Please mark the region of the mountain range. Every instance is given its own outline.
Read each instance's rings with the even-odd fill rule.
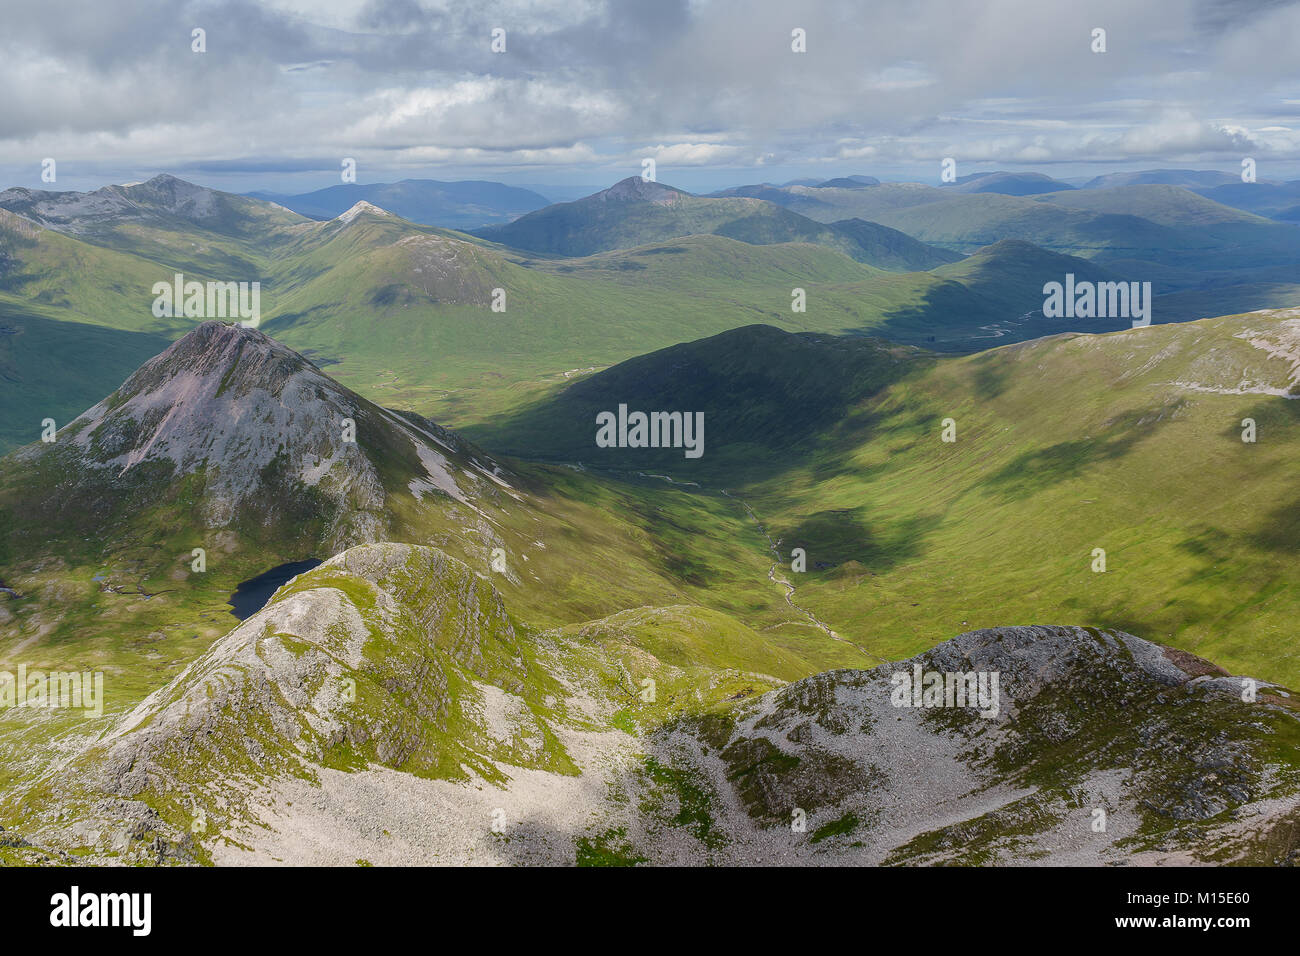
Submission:
[[[552,206],[521,217],[509,224],[478,230],[477,235],[515,249],[576,258],[689,235],[718,235],[757,245],[797,242],[812,243],[839,250],[855,260],[889,271],[920,271],[961,258],[911,239],[906,234],[857,219],[823,225],[754,197],[696,197],[666,185],[631,177],[582,200]]]
[[[187,280],[260,282],[263,326],[362,392],[377,387],[393,401],[454,424],[472,424],[542,395],[576,370],[607,365],[665,346],[760,321],[794,331],[859,331],[946,351],[965,351],[1060,331],[1117,329],[1125,320],[1049,320],[1042,316],[1043,285],[1071,273],[1091,281],[1152,281],[1157,323],[1287,304],[1296,292],[1297,234],[1291,226],[1243,213],[1178,187],[1157,184],[1069,190],[1024,197],[906,184],[772,187],[822,197],[810,215],[753,196],[699,197],[635,178],[583,200],[550,206],[475,236],[410,222],[364,199],[330,220],[314,221],[274,204],[214,191],[163,176],[143,184],[109,187],[87,194],[10,189],[0,198],[0,449],[29,440],[45,416],[62,423],[114,388],[131,369],[192,326],[197,319],[154,315],[152,287],[181,273]],[[804,289],[805,312],[794,310],[794,289]],[[499,288],[504,311],[491,311]],[[79,360],[92,347],[99,362]]]

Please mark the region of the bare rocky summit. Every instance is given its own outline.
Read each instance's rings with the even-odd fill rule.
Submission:
[[[286,512],[302,521],[324,520],[322,540],[329,552],[389,534],[394,497],[438,496],[473,517],[478,497],[499,495],[510,486],[501,467],[454,434],[417,415],[396,413],[371,403],[326,376],[308,360],[255,329],[218,322],[204,322],[138,370],[118,390],[60,430],[56,442],[31,444],[14,455],[17,463],[51,476],[62,489],[59,508],[75,500],[93,512],[137,506],[143,500],[164,500],[183,484],[202,528],[225,528],[238,520],[267,522]]]
[[[747,816],[751,833],[767,830],[778,845],[788,843],[792,814],[801,809],[822,855],[875,863],[1118,862],[1128,855],[1195,858],[1197,853],[1289,853],[1260,847],[1285,845],[1300,814],[1300,773],[1295,754],[1300,708],[1285,689],[1228,674],[1198,658],[1119,632],[1076,627],[1022,626],[967,632],[913,659],[868,670],[824,673],[704,718],[685,721],[661,734],[663,748],[713,782],[729,806]],[[913,676],[915,667],[923,674],[998,674],[997,714],[985,717],[976,706],[897,706],[895,675]],[[740,813],[731,813],[731,824],[745,830]]]
[[[592,199],[608,202],[647,202],[659,205],[672,205],[688,195],[679,189],[637,176],[624,179],[604,190],[593,195]]]
[[[183,221],[224,232],[232,217],[246,213],[255,206],[254,201],[197,185],[167,174],[160,174],[142,183],[107,186],[88,192],[40,190],[16,187],[0,191],[0,207],[48,228],[75,236],[91,238],[107,229],[127,224]],[[300,217],[288,210],[280,209],[286,221],[302,221]]]

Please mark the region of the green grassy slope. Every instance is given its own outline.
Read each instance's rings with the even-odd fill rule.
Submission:
[[[701,199],[664,184],[645,183],[634,177],[593,196],[567,203],[556,204],[528,214],[508,224],[485,228],[476,234],[510,247],[542,254],[580,256],[688,235],[710,233],[729,223],[769,213],[768,223],[750,222],[749,230],[756,238],[765,230],[774,230],[778,221],[770,212],[776,208],[750,198]]]
[[[754,325],[634,358],[565,388],[552,401],[539,404],[502,423],[471,430],[478,440],[507,454],[609,468],[667,469],[679,478],[703,481],[723,488],[738,475],[748,482],[757,474],[783,471],[790,457],[809,450],[808,440],[862,399],[933,359],[929,354],[876,339],[827,336],[814,333],[791,335],[770,326]],[[597,412],[616,409],[621,402],[634,411],[671,410],[705,413],[706,454],[695,460],[684,460],[683,450],[648,448],[636,451],[595,446]]]
[[[862,252],[859,258],[880,268],[898,272],[925,271],[960,260],[961,256],[938,247],[921,243],[904,233],[876,223],[857,218],[835,221],[832,226],[841,234],[852,238]]]
[[[1292,388],[1289,366],[1234,337],[1244,329],[1276,330],[1278,320],[1251,316],[1095,336],[1067,336],[1014,346],[940,365],[929,376],[908,381],[862,411],[863,444],[814,456],[763,488],[753,506],[781,530],[787,545],[805,544],[811,560],[826,546],[829,566],[812,577],[801,598],[833,623],[851,621],[887,655],[919,647],[965,621],[977,627],[996,620],[1059,621],[1115,626],[1196,652],[1232,669],[1250,668],[1293,684],[1300,673],[1300,652],[1290,622],[1298,612],[1294,581],[1295,493],[1282,478],[1300,440],[1297,404],[1275,395],[1234,393],[1243,381]],[[1241,420],[1254,417],[1262,433],[1257,445],[1241,442]],[[957,443],[939,441],[939,422],[949,416],[958,423]],[[828,457],[845,467],[839,482],[818,482]],[[1107,572],[1090,570],[1096,547],[1107,551]]]
[[[1260,225],[1269,222],[1265,218],[1224,205],[1179,186],[1155,184],[1133,185],[1046,193],[1036,196],[1038,200],[1069,208],[1101,213],[1113,213],[1135,215],[1161,225],[1172,226],[1235,223]]]
[[[862,322],[818,298],[826,286],[894,276],[877,272],[833,250],[806,244],[758,246],[720,237],[695,236],[625,251],[569,260],[530,260],[450,233],[412,232],[399,241],[385,231],[397,227],[365,214],[335,236],[285,263],[303,282],[280,300],[263,325],[269,332],[326,365],[341,380],[389,403],[413,408],[456,424],[483,420],[549,390],[575,372],[618,362],[648,350],[761,321],[796,330],[857,328]],[[791,311],[792,289],[804,287],[812,304],[804,314]],[[491,311],[494,288],[505,289],[505,312]]]
[[[773,415],[769,429],[751,421],[731,451],[721,423],[705,455],[726,464],[727,485],[769,529],[786,563],[794,546],[807,549],[809,571],[788,575],[798,587],[795,600],[841,633],[886,658],[914,653],[963,628],[1007,623],[1064,622],[1119,628],[1196,652],[1230,668],[1294,684],[1300,675],[1300,651],[1290,623],[1300,611],[1300,591],[1294,584],[1297,502],[1287,475],[1300,445],[1300,409],[1281,394],[1295,387],[1299,334],[1294,313],[1237,316],[1095,336],[1064,335],[939,362],[913,362],[885,386],[843,409],[840,395],[822,385],[755,413]],[[690,380],[696,395],[748,394],[747,363],[781,369],[788,353],[816,352],[818,342],[742,330],[698,346]],[[583,402],[610,406],[635,383],[647,408],[673,408],[682,404],[668,367],[680,354],[668,349],[659,365],[614,369],[583,382]],[[520,418],[539,437],[574,428],[571,397]],[[654,464],[674,476],[710,478],[699,464],[665,455]],[[782,428],[814,420],[819,400],[825,415],[798,441]],[[1258,422],[1259,442],[1243,444],[1240,421],[1248,416]],[[746,363],[736,363],[727,341],[745,336]],[[956,421],[956,443],[940,441],[944,418]],[[1107,551],[1106,573],[1091,571],[1094,548]],[[624,450],[622,468],[635,468],[644,452]],[[839,342],[825,346],[825,368],[833,369]],[[809,357],[792,364],[790,380],[817,361]],[[479,434],[490,445],[510,431]],[[716,401],[708,409],[725,422],[724,410]]]
[[[100,247],[36,225],[0,208],[0,454],[39,437],[42,418],[51,417],[61,426],[119,386],[132,371],[192,326],[189,320],[157,318],[151,313],[153,282],[172,280],[170,268],[134,255]]]
[[[988,299],[1009,314],[1018,315],[1026,311],[1041,311],[1044,300],[1043,285],[1049,281],[1064,282],[1067,273],[1075,274],[1076,281],[1108,282],[1121,281],[1126,277],[1085,259],[1051,252],[1027,242],[1015,240],[1002,240],[960,261],[933,270],[934,275],[960,282],[969,289]]]
[[[151,311],[154,298],[150,289],[159,281],[171,282],[174,272],[170,266],[115,249],[104,248],[34,224],[0,208],[0,306],[31,311],[59,319],[136,332],[175,332],[193,323],[156,318]],[[210,278],[214,273],[204,273],[193,278]]]
[[[53,418],[59,428],[122,383],[137,367],[169,345],[172,338],[165,333],[121,330],[85,323],[55,320],[35,310],[0,300],[0,407],[6,411],[0,417],[0,452],[39,439],[44,418]]]

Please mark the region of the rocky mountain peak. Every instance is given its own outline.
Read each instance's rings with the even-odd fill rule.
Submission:
[[[327,521],[329,545],[339,547],[379,539],[389,519],[388,498],[392,494],[430,495],[471,514],[479,511],[473,503],[490,486],[508,487],[496,465],[451,433],[417,416],[404,416],[377,406],[329,378],[307,359],[256,329],[214,321],[202,323],[138,370],[117,391],[82,414],[59,433],[56,443],[31,445],[17,454],[27,462],[59,462],[60,472],[73,478],[75,494],[154,497],[170,495],[182,478],[197,476],[200,520],[208,527],[224,527],[241,518],[269,522],[291,506]]]
[[[160,174],[139,185],[121,188],[134,201],[194,220],[206,219],[218,214],[217,195],[215,191],[166,174]]]
[[[392,216],[389,212],[376,205],[364,200],[360,200],[347,210],[333,220],[344,224],[350,223],[359,216],[365,214],[379,216]]]
[[[119,390],[118,395],[131,395],[156,389],[179,376],[207,379],[218,375],[220,392],[233,391],[240,394],[259,388],[278,396],[293,375],[309,370],[325,381],[329,381],[310,361],[257,329],[220,321],[208,321],[200,324],[134,373]]]
[[[607,189],[592,197],[605,201],[634,202],[648,202],[660,205],[672,205],[688,195],[673,187],[653,181],[647,181],[639,176],[632,176],[620,181]]]
[[[198,222],[210,221],[221,215],[219,192],[161,173],[144,183],[105,186],[90,192],[36,190],[16,188],[0,192],[0,208],[6,208],[44,226],[74,235],[117,223],[146,219],[159,214],[176,216]]]

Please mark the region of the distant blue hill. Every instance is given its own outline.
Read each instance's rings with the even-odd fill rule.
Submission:
[[[1040,173],[1027,172],[1022,173],[999,171],[972,174],[960,177],[952,184],[947,184],[944,188],[963,193],[993,193],[1016,196],[1025,196],[1045,194],[1074,188],[1069,184]]]
[[[1096,177],[1084,184],[1082,188],[1090,189],[1134,185],[1174,185],[1193,189],[1210,188],[1241,181],[1239,174],[1227,173],[1211,170],[1158,169],[1129,172],[1117,172]]]
[[[396,183],[342,184],[299,195],[286,195],[264,192],[248,193],[250,197],[274,202],[310,218],[325,220],[334,218],[364,200],[411,221],[446,228],[465,230],[505,223],[549,204],[547,198],[533,191],[489,181],[464,181],[404,180]]]

